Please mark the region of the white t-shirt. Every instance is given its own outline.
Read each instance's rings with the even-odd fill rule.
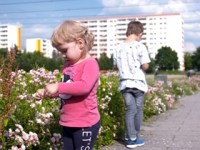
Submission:
[[[142,91],[146,92],[148,89],[147,82],[146,84],[145,74],[141,67],[142,64],[145,64],[150,62],[149,54],[146,48],[142,43],[135,41],[134,42],[128,43],[122,43],[117,46],[113,56],[114,65],[117,65],[119,72],[120,76],[119,83],[119,92],[127,87],[130,88],[136,88]]]

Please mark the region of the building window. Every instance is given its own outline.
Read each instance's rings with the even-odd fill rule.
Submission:
[[[100,37],[107,37],[107,35],[100,35]]]
[[[118,26],[126,26],[126,24],[118,24]]]
[[[126,29],[119,29],[116,31],[126,31]]]
[[[7,35],[1,35],[1,37],[7,37]]]
[[[4,32],[2,33],[7,32],[7,30],[3,30],[0,32]]]
[[[89,26],[89,28],[96,28],[98,26]]]
[[[134,18],[132,19],[127,19],[130,21],[135,21],[137,19]]]
[[[101,20],[100,23],[106,23],[108,21],[104,20]]]
[[[140,18],[137,20],[146,20],[146,18]]]
[[[0,28],[7,28],[7,26],[0,26]]]
[[[100,39],[101,43],[102,42],[106,41],[105,42],[108,40],[104,39]]]
[[[107,32],[107,30],[100,30],[100,32]]]
[[[86,21],[81,22],[84,24],[85,22],[85,24],[89,22]]]
[[[89,21],[89,23],[96,23],[98,21]]]
[[[117,21],[126,21],[126,19],[120,19]]]
[[[107,27],[107,25],[101,25],[98,27]]]
[[[100,44],[100,46],[107,46],[107,44]]]

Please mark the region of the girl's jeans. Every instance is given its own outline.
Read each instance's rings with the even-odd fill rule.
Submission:
[[[128,138],[133,138],[138,137],[138,136],[143,119],[143,112],[144,96],[144,92],[136,88],[127,88],[123,90],[122,89],[122,94],[124,99],[126,108],[125,119],[126,135],[127,133]]]
[[[100,127],[100,121],[99,121],[94,125],[90,127],[82,128],[64,127],[63,125],[63,137],[64,145],[63,150],[92,150],[93,147],[99,131]]]

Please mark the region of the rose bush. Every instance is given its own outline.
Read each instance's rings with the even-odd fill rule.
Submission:
[[[62,147],[61,128],[58,123],[59,119],[59,115],[58,102],[56,98],[52,99],[43,99],[37,102],[34,98],[34,94],[39,88],[43,88],[46,84],[60,81],[61,75],[57,69],[53,72],[48,71],[43,68],[39,68],[26,72],[22,70],[18,70],[17,72],[11,74],[11,80],[17,73],[17,78],[11,88],[11,94],[9,99],[6,99],[2,92],[3,92],[2,73],[0,77],[0,88],[1,86],[0,95],[0,117],[4,116],[9,110],[5,108],[6,103],[11,101],[13,102],[17,101],[12,108],[13,110],[1,123],[4,127],[0,139],[0,149],[5,150],[60,150]],[[99,134],[94,147],[98,149],[103,146],[112,144],[114,140],[124,136],[124,102],[122,97],[118,90],[118,76],[117,72],[110,72],[101,74],[98,92],[97,95],[101,117],[101,126]],[[172,107],[179,98],[184,95],[192,94],[197,91],[200,85],[200,76],[194,76],[189,80],[186,79],[169,81],[167,85],[160,81],[147,81],[149,84],[149,89],[145,96],[144,111],[144,120],[146,120],[153,115],[157,115],[164,112]]]

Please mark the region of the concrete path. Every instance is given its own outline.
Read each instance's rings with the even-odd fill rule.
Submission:
[[[144,146],[135,148],[135,149],[140,150],[200,150],[200,92],[197,93],[191,96],[186,96],[179,99],[177,104],[175,104],[174,109],[170,110],[169,109],[166,113],[156,116],[152,117],[149,122],[144,122],[141,130],[140,137],[142,139],[146,142]],[[116,141],[114,145],[109,147],[105,147],[100,150],[126,150],[126,142],[124,141]]]

